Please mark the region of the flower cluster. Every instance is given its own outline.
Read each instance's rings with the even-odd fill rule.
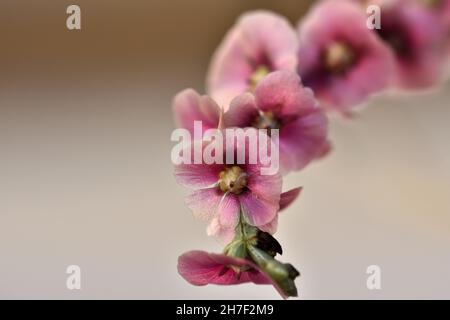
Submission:
[[[283,17],[269,11],[255,11],[242,15],[227,34],[212,59],[207,78],[207,95],[203,96],[190,88],[181,92],[174,98],[173,109],[177,125],[195,135],[196,122],[201,123],[201,128],[221,131],[231,128],[238,128],[246,132],[266,130],[268,138],[279,151],[280,171],[270,175],[263,175],[260,170],[265,164],[259,158],[255,163],[249,160],[249,147],[247,143],[229,145],[228,141],[221,141],[211,149],[212,140],[202,137],[182,150],[193,161],[175,164],[175,176],[178,182],[192,190],[185,201],[195,216],[208,222],[207,233],[226,243],[223,254],[214,254],[201,251],[191,251],[179,257],[178,271],[187,281],[195,285],[217,284],[227,285],[251,282],[258,284],[273,284],[283,297],[297,296],[294,280],[300,273],[290,264],[282,263],[275,258],[283,252],[281,246],[273,236],[277,228],[278,213],[289,205],[300,195],[301,187],[282,193],[282,177],[291,171],[299,171],[313,161],[329,154],[331,147],[328,137],[327,112],[333,111],[348,116],[374,95],[390,90],[411,90],[426,89],[436,85],[446,76],[450,51],[450,0],[325,0],[318,2],[299,23],[297,30]],[[197,162],[197,153],[211,152],[217,158],[217,145],[234,155],[243,150],[244,159],[234,156],[225,161],[209,162]],[[368,6],[379,8],[381,23],[380,28],[369,28]],[[200,144],[200,149],[192,148],[195,143]]]

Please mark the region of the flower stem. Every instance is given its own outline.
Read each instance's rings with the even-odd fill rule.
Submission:
[[[297,296],[297,291],[294,280],[300,274],[292,265],[279,262],[274,258],[277,253],[281,253],[281,247],[276,239],[269,234],[260,230],[256,227],[249,225],[245,220],[241,210],[238,224],[236,227],[236,234],[232,242],[227,245],[224,251],[226,255],[249,260],[255,263],[277,286],[286,296]],[[235,271],[239,273],[240,269]]]

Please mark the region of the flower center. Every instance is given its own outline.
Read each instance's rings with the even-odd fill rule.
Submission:
[[[247,176],[245,172],[238,166],[231,166],[220,172],[219,177],[220,178],[219,183],[219,188],[224,192],[231,192],[235,194],[240,194],[246,188],[247,184]]]
[[[270,129],[280,129],[281,125],[280,120],[275,117],[274,113],[270,111],[266,112],[261,111],[258,115],[254,120],[252,124],[252,127],[259,129],[265,129],[269,130],[269,135],[270,133]]]
[[[270,73],[270,72],[269,68],[265,65],[259,65],[256,69],[251,76],[249,80],[250,84],[250,90],[253,91],[255,90],[257,85],[266,75]]]
[[[356,59],[355,54],[351,47],[346,44],[342,42],[335,42],[326,49],[324,53],[324,64],[327,70],[335,74],[342,74],[348,71],[352,66],[355,62]]]

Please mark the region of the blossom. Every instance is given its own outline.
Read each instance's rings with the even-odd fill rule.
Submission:
[[[268,273],[264,271],[253,262],[247,259],[233,257],[222,254],[209,253],[202,251],[190,251],[180,256],[178,260],[178,272],[185,280],[194,285],[199,286],[203,286],[208,284],[225,285],[233,285],[251,282],[257,284],[272,284],[284,299],[289,295],[296,296],[296,290],[289,291],[284,288],[283,283],[274,279]],[[289,276],[288,280],[292,280],[300,274],[290,265],[282,265],[287,267],[281,271],[288,270]]]
[[[284,17],[268,11],[259,10],[247,13],[241,16],[225,37],[212,58],[207,77],[207,90],[210,95],[215,100],[226,110],[231,100],[240,94],[251,90],[264,75],[275,70],[288,70],[295,71],[297,66],[297,59],[298,41],[294,29]]]
[[[299,73],[304,84],[312,89],[319,100],[328,108],[347,113],[355,107],[365,101],[372,95],[386,89],[390,83],[393,60],[391,52],[367,26],[367,15],[356,2],[344,0],[340,1],[326,0],[318,3],[313,9],[299,24],[298,32],[300,41],[299,54]]]
[[[311,90],[303,87],[300,78],[296,73],[289,71],[275,71],[261,80],[256,87],[254,94],[248,93],[241,94],[232,101],[229,109],[223,116],[224,127],[251,127],[270,130],[279,129],[279,142],[280,164],[284,172],[301,169],[314,159],[321,157],[329,151],[330,147],[327,137],[327,119],[323,111],[318,105]]]
[[[376,0],[371,3],[380,5],[381,9],[381,29],[376,30],[379,36],[392,51],[395,61],[395,69],[393,83],[397,88],[404,89],[414,89],[427,88],[437,84],[442,79],[444,70],[443,66],[447,57],[447,50],[444,37],[448,37],[448,26],[446,27],[444,22],[445,18],[439,19],[437,15],[437,9],[431,10],[427,10],[435,2],[436,4],[441,1],[426,1],[429,4],[424,4],[425,0]],[[448,8],[448,1],[445,2]],[[441,11],[445,13],[445,9]]]
[[[265,176],[261,173],[263,165],[259,157],[255,163],[249,162],[249,144],[234,143],[230,146],[224,142],[222,145],[225,155],[231,152],[235,155],[245,151],[245,159],[241,165],[235,156],[232,164],[224,159],[219,163],[210,163],[203,161],[196,165],[194,161],[190,163],[182,163],[175,166],[175,178],[182,185],[194,190],[186,199],[186,203],[196,217],[209,222],[208,234],[217,236],[221,238],[229,239],[234,234],[225,231],[234,230],[241,218],[250,225],[255,226],[264,225],[274,220],[279,210],[282,181],[280,173]],[[207,149],[215,142],[203,142],[200,149],[195,148],[191,154],[192,159],[202,156]],[[254,134],[260,144],[259,134]],[[245,130],[249,130],[257,131],[251,128]]]

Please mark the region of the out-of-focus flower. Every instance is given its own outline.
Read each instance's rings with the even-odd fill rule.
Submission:
[[[275,71],[261,80],[256,87],[254,94],[245,93],[235,98],[231,103],[229,110],[224,114],[223,121],[225,127],[253,127],[259,129],[279,129],[279,139],[280,165],[284,172],[301,169],[314,159],[321,157],[329,151],[330,145],[327,139],[327,119],[323,111],[318,105],[311,90],[303,87],[300,78],[296,73],[289,71]]]
[[[189,130],[192,134],[194,130],[194,121],[201,121],[202,125],[202,130],[217,128],[219,122],[221,110],[214,100],[207,96],[200,96],[197,92],[192,89],[186,89],[176,95],[173,101],[173,110],[176,124],[180,127]]]
[[[370,96],[387,88],[390,83],[393,61],[391,52],[367,26],[367,15],[356,2],[344,0],[339,1],[331,0],[326,0],[318,3],[312,10],[299,24],[299,36],[300,40],[299,55],[299,72],[305,86],[312,88],[317,98],[327,107],[346,113],[356,106],[367,100]]]
[[[209,221],[208,234],[216,236],[225,240],[232,238],[234,230],[238,223],[241,216],[249,225],[256,226],[264,225],[274,220],[279,210],[282,181],[280,174],[266,175],[260,173],[264,166],[259,159],[254,164],[249,161],[249,146],[247,142],[243,145],[236,142],[233,146],[223,143],[224,155],[232,152],[234,155],[241,154],[244,147],[246,159],[243,164],[239,164],[235,157],[235,164],[231,164],[224,159],[222,164],[208,164],[204,161],[200,164],[195,164],[193,160],[190,164],[180,164],[175,166],[175,177],[179,183],[195,190],[186,198],[187,205],[193,212],[195,217]],[[205,149],[213,142],[205,143],[199,148],[194,148],[191,153],[192,159],[201,159]],[[259,135],[255,132],[255,136],[259,141]],[[249,128],[245,131],[255,129]]]
[[[370,3],[379,5],[381,9],[381,29],[376,30],[379,36],[392,51],[395,59],[395,69],[393,83],[395,87],[403,89],[416,89],[427,88],[437,84],[442,80],[445,61],[447,57],[445,39],[448,34],[448,30],[436,15],[436,11],[425,9],[434,3],[439,1],[425,1],[429,3],[426,5],[424,0],[420,0],[421,4],[419,4],[419,0],[374,0]]]
[[[446,64],[443,69],[444,76],[447,78],[450,76],[450,0],[415,0],[423,9],[428,10],[429,13],[434,16],[435,23],[442,23],[443,40],[442,40],[445,50],[447,58]]]
[[[254,11],[242,15],[227,34],[215,53],[212,59],[207,78],[207,90],[213,99],[218,102],[221,107],[227,109],[231,100],[240,94],[253,89],[260,79],[270,72],[276,70],[290,70],[295,71],[297,67],[297,59],[298,41],[294,29],[284,17],[268,11]]]

